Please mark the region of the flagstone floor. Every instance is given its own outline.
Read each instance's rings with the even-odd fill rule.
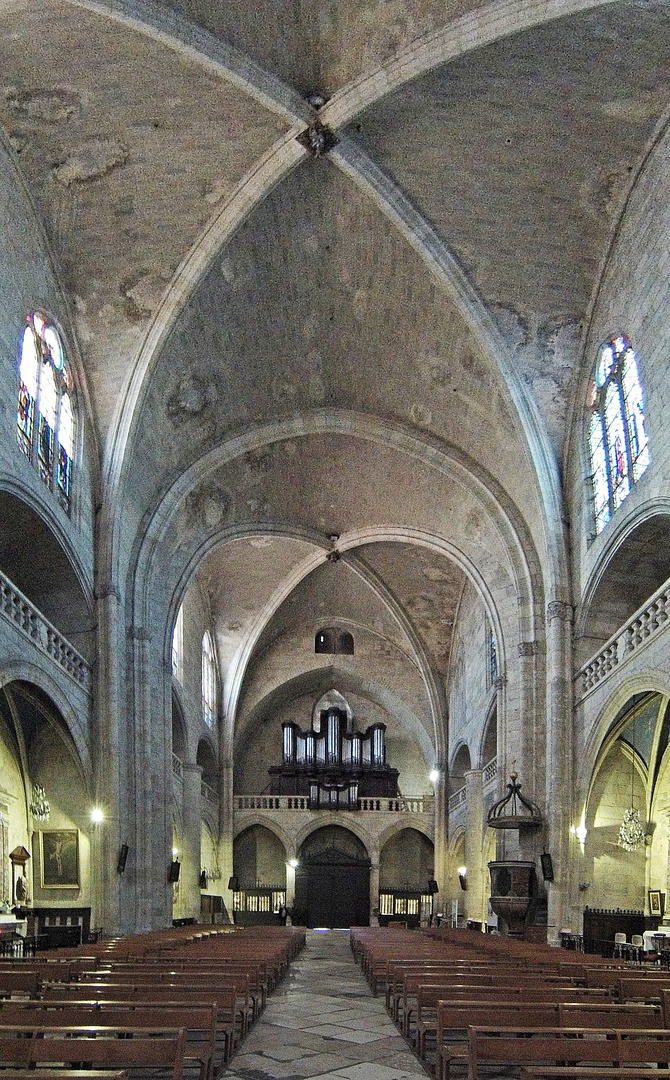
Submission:
[[[425,1080],[426,1074],[386,1013],[383,997],[374,998],[350,951],[348,933],[340,930],[317,931],[307,930],[307,946],[293,964],[285,980],[269,999],[266,1008],[228,1068],[219,1074],[219,1080],[420,1080]]]

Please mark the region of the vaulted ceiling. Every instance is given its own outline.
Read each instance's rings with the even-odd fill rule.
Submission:
[[[524,424],[531,413],[558,465],[566,444],[566,421],[581,360],[582,332],[626,195],[670,105],[670,23],[668,3],[640,0],[557,7],[450,0],[186,0],[169,4],[136,0],[0,0],[0,123],[39,214],[73,315],[77,343],[104,460],[110,460],[125,436],[127,468],[139,477],[138,522],[180,475],[213,447],[258,425],[320,409],[363,414],[416,433],[431,446],[443,443],[491,488],[506,497],[532,532],[541,500]],[[337,596],[323,610],[419,654],[442,679],[448,671],[452,626],[466,576],[447,557],[389,538],[362,546],[339,571]],[[231,499],[244,489],[248,521],[280,517],[281,483],[312,485],[310,498],[287,497],[301,529],[342,532],[343,507],[376,489],[369,525],[402,522],[396,507],[412,503],[412,483],[378,454],[360,453],[360,466],[338,474],[339,447],[325,439],[330,490],[308,462],[312,443],[286,439],[280,464],[252,452],[192,507],[207,527],[226,517]],[[279,608],[268,601],[313,548],[313,536],[277,536],[257,528],[256,539],[236,540],[212,555],[202,568],[224,668],[256,625],[257,656],[314,604],[314,580],[305,572]],[[335,149],[315,161],[295,138],[317,117],[333,131]],[[496,364],[491,341],[509,349],[510,366]],[[271,491],[262,478],[269,467],[277,474]],[[408,622],[388,621],[395,604]]]

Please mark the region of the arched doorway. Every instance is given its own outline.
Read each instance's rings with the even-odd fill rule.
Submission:
[[[369,925],[370,897],[370,859],[363,843],[346,828],[334,825],[322,828],[311,834],[301,846],[296,877],[294,910],[296,921],[311,927],[344,927]]]

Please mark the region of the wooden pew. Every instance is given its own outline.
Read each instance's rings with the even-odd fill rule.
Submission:
[[[495,1015],[506,1029],[517,1026],[539,1028],[556,1027],[607,1031],[613,1029],[652,1031],[664,1029],[661,1007],[636,1004],[622,1005],[614,1003],[557,1002],[553,1003],[515,1002],[495,1003]],[[454,1032],[466,1032],[469,1027],[490,1027],[493,1011],[488,1003],[464,1003],[460,1001],[443,1001],[438,1006],[436,1032],[436,1062],[435,1071],[437,1080],[444,1080],[446,1058],[457,1059],[460,1045],[454,1042]],[[463,1044],[461,1057],[467,1053]]]
[[[503,977],[500,972],[495,978],[468,979],[456,984],[442,978],[430,982],[419,975],[406,975],[403,980],[403,989],[395,1020],[406,1039],[410,1037],[411,1020],[415,1011],[419,987],[429,985],[433,985],[433,997],[435,1010],[439,998],[458,996],[461,990],[484,991],[494,988],[499,996],[503,998],[512,995],[526,998],[536,992],[542,993],[557,991],[559,995],[568,993],[571,998],[575,992],[585,988],[575,987],[570,980],[557,977],[545,981],[542,977],[526,977],[520,974]],[[558,1000],[550,996],[549,1000]]]
[[[215,1004],[189,1004],[141,1003],[137,1004],[66,1001],[62,1003],[32,1000],[23,1002],[0,1002],[0,1026],[32,1024],[78,1027],[101,1025],[107,1027],[157,1030],[166,1024],[175,1029],[183,1028],[186,1032],[184,1060],[196,1060],[199,1066],[200,1080],[213,1080],[215,1054],[217,1043],[217,1009]],[[224,1032],[224,1059],[227,1063],[229,1043],[228,1033]]]
[[[621,977],[619,984],[619,1001],[643,1001],[651,1003],[660,1003],[663,990],[670,989],[670,976],[667,972],[659,973],[655,976],[633,977]]]
[[[500,1026],[473,1027],[468,1028],[468,1080],[478,1080],[480,1065],[513,1066],[546,1065],[612,1066],[640,1063],[670,1064],[670,1031],[610,1028],[504,1028]],[[443,1055],[445,1080],[449,1080],[451,1061],[463,1063],[462,1049],[457,1046],[455,1056]]]
[[[95,1025],[61,1027],[49,1025],[0,1025],[0,1066],[33,1068],[45,1063],[63,1062],[79,1068],[94,1067],[98,1069],[105,1067],[111,1068],[164,1069],[173,1080],[182,1079],[185,1034],[184,1029],[142,1029],[104,1027]]]
[[[659,1070],[636,1067],[590,1067],[582,1065],[578,1066],[534,1066],[521,1068],[519,1080],[611,1080],[622,1078],[626,1080],[659,1080]]]
[[[151,986],[117,985],[110,987],[104,985],[95,987],[96,993],[85,999],[80,996],[84,993],[90,994],[91,984],[73,984],[64,991],[64,987],[46,987],[40,1002],[48,1007],[60,1008],[82,1001],[86,1004],[102,1009],[121,1007],[133,1008],[156,1006],[171,1011],[186,1007],[215,1006],[217,1035],[222,1035],[224,1039],[226,1060],[230,1060],[238,1042],[247,1034],[248,1010],[239,1000],[236,986],[220,986],[216,988],[209,987],[206,992],[196,987],[180,987],[176,992],[173,987],[156,984]]]

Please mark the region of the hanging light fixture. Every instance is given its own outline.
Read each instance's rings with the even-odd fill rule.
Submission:
[[[32,800],[29,806],[30,812],[33,818],[40,823],[45,822],[49,819],[50,813],[50,805],[46,795],[45,789],[42,785],[33,784]]]
[[[617,841],[617,845],[627,851],[635,851],[645,843],[645,830],[641,820],[640,811],[634,808],[634,758],[631,756],[631,807],[624,812]]]

